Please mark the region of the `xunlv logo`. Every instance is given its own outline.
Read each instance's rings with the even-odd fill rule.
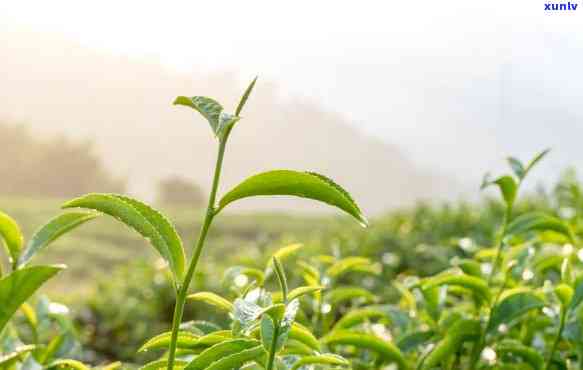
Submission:
[[[579,4],[575,3],[568,2],[566,3],[545,3],[545,11],[576,11]]]

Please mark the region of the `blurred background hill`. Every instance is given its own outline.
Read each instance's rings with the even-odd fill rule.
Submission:
[[[214,160],[216,144],[205,121],[192,111],[170,104],[175,96],[202,94],[215,97],[229,107],[234,107],[242,89],[236,74],[183,75],[170,72],[158,64],[137,59],[124,58],[93,51],[57,37],[32,33],[17,33],[0,44],[1,63],[0,84],[5,92],[0,110],[4,122],[22,122],[30,131],[28,142],[21,143],[5,134],[12,129],[6,127],[0,152],[3,158],[12,158],[19,148],[19,158],[28,158],[30,166],[19,168],[30,175],[9,176],[10,161],[5,162],[1,176],[8,187],[25,190],[15,182],[39,177],[61,183],[64,189],[71,185],[72,177],[88,182],[72,193],[82,194],[93,184],[95,189],[120,189],[122,184],[105,185],[123,178],[130,193],[153,200],[156,182],[167,177],[180,174],[205,188],[210,184],[209,173]],[[341,115],[327,111],[313,101],[283,96],[277,84],[262,79],[244,114],[244,119],[233,135],[227,156],[223,188],[232,186],[250,174],[272,168],[287,168],[311,170],[327,174],[350,189],[368,213],[377,213],[390,207],[409,205],[419,199],[451,196],[459,192],[460,186],[442,174],[421,168],[408,159],[399,148],[360,132]],[[66,167],[64,161],[84,160],[79,156],[97,156],[89,166]],[[255,201],[243,202],[242,208],[274,208],[273,202]],[[296,200],[275,203],[275,207],[303,209],[304,202]],[[40,195],[56,195],[50,187],[43,191],[41,183],[33,181]],[[31,138],[44,136],[54,138],[40,145]],[[75,154],[63,143],[76,139]],[[38,146],[50,147],[52,152],[49,158]],[[111,172],[111,179],[100,179],[106,170]],[[82,167],[89,175],[78,176]],[[91,154],[81,153],[84,144]],[[70,191],[63,191],[59,196],[72,195]],[[37,157],[45,157],[46,161],[37,161]]]

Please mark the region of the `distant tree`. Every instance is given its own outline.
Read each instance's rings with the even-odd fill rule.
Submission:
[[[11,125],[0,123],[0,195],[46,196],[63,197],[70,197],[89,192],[125,192],[125,180],[115,178],[106,170],[101,161],[95,153],[93,144],[88,141],[74,142],[62,136],[45,139],[40,139],[32,134],[27,128],[21,125]]]
[[[201,188],[192,181],[180,176],[172,176],[160,181],[158,185],[158,202],[162,204],[171,205],[187,205],[191,207],[202,206],[204,205],[205,197]]]

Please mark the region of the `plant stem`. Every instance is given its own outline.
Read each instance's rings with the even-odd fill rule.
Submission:
[[[560,323],[558,331],[555,339],[550,353],[546,363],[545,370],[549,370],[552,360],[554,354],[557,348],[559,343],[562,336],[562,333],[564,329],[567,314],[567,310],[568,311],[566,307],[562,307],[561,309],[560,318]]]
[[[504,243],[503,243],[505,235],[506,235],[512,212],[512,206],[508,206],[505,212],[502,225],[496,243],[496,256],[489,275],[488,280],[489,286],[491,282],[501,261],[502,257],[502,251]]]
[[[205,216],[198,238],[194,247],[193,255],[190,261],[188,270],[183,282],[178,288],[176,303],[173,318],[171,341],[170,340],[167,370],[173,370],[179,329],[182,319],[186,298],[191,281],[193,277],[210,227],[215,215],[215,203],[222,167],[227,137],[221,140],[219,145],[211,191]]]
[[[503,285],[493,301],[490,305],[486,326],[475,345],[472,351],[470,366],[471,370],[475,369],[486,341],[486,332],[491,324],[492,312],[494,308],[497,304],[501,295],[505,289],[507,281],[505,278]],[[488,285],[490,285],[497,271],[497,269],[500,264],[502,258],[503,242],[509,225],[513,206],[508,206],[505,211],[502,225],[496,241],[496,256],[488,278]]]
[[[273,337],[270,351],[266,370],[273,370],[273,368],[275,360],[276,349],[279,333],[279,326],[276,326],[274,329]]]

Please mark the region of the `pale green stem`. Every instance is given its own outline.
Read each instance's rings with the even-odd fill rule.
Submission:
[[[227,137],[220,141],[215,168],[213,181],[211,191],[205,216],[198,238],[194,247],[193,255],[190,261],[187,273],[181,286],[179,286],[173,319],[171,340],[169,346],[168,361],[167,370],[173,370],[174,366],[178,334],[183,315],[186,298],[190,284],[195,272],[208,232],[216,213],[215,208],[215,203],[223,161]]]
[[[494,277],[501,262],[502,257],[503,243],[505,235],[506,235],[512,212],[512,205],[509,205],[506,210],[501,228],[496,241],[496,254],[494,262],[488,278],[488,285],[490,285]],[[486,341],[486,332],[491,323],[492,312],[505,288],[506,284],[506,278],[504,283],[497,295],[490,305],[486,327],[481,334],[479,339],[476,343],[471,355],[470,368],[471,370],[475,369]]]
[[[558,331],[551,350],[548,357],[545,368],[546,370],[550,370],[550,368],[553,356],[556,350],[561,339],[562,335],[565,325],[566,318],[568,310],[565,306],[561,308],[560,317],[560,322]]]
[[[273,370],[274,365],[275,361],[276,349],[279,333],[279,325],[277,325],[274,329],[273,337],[269,355],[268,362],[266,370]]]

